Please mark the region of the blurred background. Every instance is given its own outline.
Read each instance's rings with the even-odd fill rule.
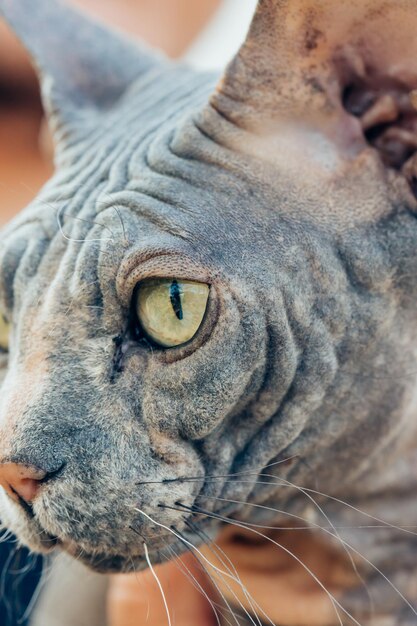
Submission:
[[[140,38],[163,51],[170,57],[183,60],[198,69],[221,71],[237,51],[244,39],[258,0],[67,0],[116,28],[126,32],[134,38]],[[4,23],[0,22],[0,227],[28,204],[53,171],[53,150],[40,99],[38,82],[28,55]],[[37,597],[37,591],[42,569],[42,560],[19,548],[14,537],[4,536],[0,543],[0,626],[25,626],[28,622],[33,604]]]

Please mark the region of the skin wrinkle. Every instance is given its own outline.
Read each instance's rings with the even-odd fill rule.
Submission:
[[[118,118],[114,119],[110,117],[104,131],[102,125],[93,127],[100,129],[100,135],[94,134],[88,144],[83,146],[85,154],[89,155],[89,147],[103,141],[108,142],[108,134],[111,129],[108,161],[110,167],[114,171],[118,162],[118,156],[121,157],[122,164],[127,163],[121,167],[126,167],[130,159],[126,159],[126,144],[121,141],[120,132],[115,135],[114,131],[118,126],[117,124]],[[97,180],[91,176],[91,171],[95,171],[99,173],[100,178],[110,176],[105,161],[103,165],[103,153],[96,153],[96,162],[91,164],[91,157],[86,156],[85,161],[77,159],[74,172],[70,167],[69,172],[72,184],[74,184],[74,179],[79,177],[78,171],[84,177],[79,181],[78,186],[79,191],[85,196],[88,186],[86,189],[86,183],[94,193],[97,188]],[[133,111],[134,114],[128,123],[135,124],[145,116],[151,112],[151,108],[146,106],[146,100],[141,100],[141,106]],[[134,139],[133,145],[141,145],[147,135],[151,135],[160,123],[158,120],[151,128],[147,130],[146,134]],[[79,207],[81,203],[84,204],[82,198],[72,197],[72,206]],[[121,177],[117,176],[116,180],[120,179],[119,184],[122,188],[125,186],[127,179],[126,175]],[[156,104],[153,98],[151,102],[153,107],[164,102],[164,95]],[[179,100],[183,101],[186,96],[190,96],[186,92],[185,96],[180,92]],[[178,116],[178,110],[171,116]],[[123,109],[122,116],[127,112]],[[188,76],[185,85],[189,82]],[[80,147],[77,142],[77,151]],[[85,217],[81,212],[80,217]],[[131,111],[130,105],[127,111]],[[72,238],[78,238],[71,234]],[[86,218],[91,216],[87,213]],[[169,88],[169,83],[165,89]],[[116,149],[116,153],[112,148]],[[130,148],[128,154],[132,150]],[[95,215],[94,211],[91,215]],[[107,152],[104,152],[105,157]],[[58,186],[58,192],[60,191]]]
[[[29,522],[21,510],[0,493],[1,520],[35,550],[51,546],[41,527],[64,541],[64,548],[92,567],[106,572],[146,568],[142,544],[145,539],[153,565],[162,559],[167,545],[180,554],[185,545],[166,530],[173,526],[194,542],[177,501],[189,507],[186,518],[214,538],[221,521],[192,513],[193,507],[259,524],[277,521],[272,512],[244,504],[265,504],[303,517],[308,505],[327,523],[299,485],[335,496],[340,502],[316,496],[343,540],[380,568],[403,592],[415,571],[416,539],[392,527],[383,534],[362,532],[360,512],[340,503],[344,500],[398,526],[415,517],[416,378],[416,236],[415,205],[404,174],[384,166],[378,150],[367,144],[359,119],[343,108],[341,85],[358,71],[368,71],[359,33],[368,38],[370,57],[381,54],[388,72],[403,58],[403,74],[412,52],[392,34],[404,19],[415,21],[414,3],[400,0],[398,13],[370,12],[378,0],[355,3],[357,32],[350,31],[351,7],[336,11],[331,0],[303,1],[296,12],[288,1],[263,0],[246,44],[209,100],[215,78],[142,54],[111,34],[101,35],[94,25],[52,0],[38,0],[37,20],[44,14],[45,26],[37,32],[29,19],[28,0],[0,0],[0,7],[45,68],[44,99],[53,112],[58,171],[37,198],[0,236],[0,301],[14,322],[9,371],[0,399],[0,456],[7,436],[16,454],[51,468],[64,459],[66,466],[60,478],[44,486],[34,504],[35,520]],[[168,351],[132,342],[126,332],[136,282],[157,276],[208,282],[212,289],[207,317],[194,341]],[[403,601],[363,559],[356,564],[382,616],[408,626]],[[364,626],[374,626],[365,593],[342,588],[338,600]],[[116,336],[124,336],[122,369],[111,379]],[[260,475],[262,466],[291,457],[291,462],[276,467],[268,478]],[[79,66],[96,71],[90,94]],[[31,380],[27,373],[45,364],[47,380]],[[80,46],[72,45],[72,20],[76,20]],[[298,578],[294,575],[295,598],[305,601]],[[372,23],[388,43],[382,54]],[[327,599],[316,590],[310,601],[319,606]],[[343,543],[330,544],[344,563]],[[8,384],[23,405],[9,401]],[[134,78],[127,65],[137,55]],[[333,40],[342,45],[334,62]],[[414,85],[412,64],[405,85]],[[316,612],[315,623],[329,623]],[[63,238],[56,217],[62,216]]]
[[[224,446],[224,439],[234,441],[233,459],[239,454],[250,459],[250,454],[245,456],[244,451],[247,441],[251,441],[267,422],[277,416],[280,408],[286,402],[286,397],[290,392],[296,374],[297,362],[295,355],[296,350],[293,344],[293,336],[288,325],[286,329],[291,342],[285,341],[284,336],[280,335],[280,340],[285,347],[285,355],[289,359],[290,350],[294,353],[292,367],[286,368],[286,379],[284,383],[277,374],[280,370],[279,366],[271,369],[271,364],[275,359],[275,352],[271,354],[272,358],[267,360],[265,366],[265,378],[258,384],[253,392],[257,398],[252,400],[246,410],[236,406],[236,413],[233,420],[223,426],[221,441]],[[269,394],[265,390],[267,384],[267,377],[271,378]],[[262,402],[262,397],[270,394],[267,402]],[[218,451],[215,444],[214,457],[218,457]],[[227,471],[235,471],[236,467],[227,467]],[[214,437],[214,445],[218,440],[217,432]],[[209,448],[212,444],[210,438],[206,443]],[[266,413],[262,407],[266,405],[268,408]],[[247,419],[248,424],[244,425]],[[239,432],[235,433],[238,427]]]
[[[88,232],[83,232],[87,229],[87,224],[82,225],[82,222],[76,222],[70,230],[68,234],[68,238],[80,239],[84,238],[86,239],[91,236],[92,231]],[[79,217],[86,220],[97,213],[95,210],[89,212],[85,207],[79,216]],[[81,200],[77,197],[73,197],[72,202],[75,206],[79,205],[81,201],[86,208],[85,200]],[[92,179],[88,179],[89,187],[95,191],[96,187],[96,181]],[[119,149],[120,154],[124,156],[126,152],[126,146],[122,146],[122,149]],[[83,181],[80,181],[79,189],[83,189]],[[112,167],[114,170],[114,157],[112,154]],[[60,234],[58,231],[56,237],[60,238]],[[124,186],[124,182],[123,180],[119,183]],[[83,193],[85,198],[86,189],[84,189]],[[66,208],[66,212],[71,209]],[[149,132],[149,135],[152,131],[152,128]],[[181,96],[180,100],[185,97]],[[208,90],[206,86],[204,90]],[[137,139],[135,143],[139,143]],[[105,171],[103,175],[107,175]],[[116,143],[115,139],[113,143]],[[97,169],[95,165],[94,169]]]

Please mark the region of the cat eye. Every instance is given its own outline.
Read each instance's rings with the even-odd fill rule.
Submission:
[[[209,286],[203,283],[184,280],[168,279],[149,279],[140,283],[136,291],[135,310],[138,321],[146,336],[162,347],[169,348],[179,346],[188,342],[195,336],[201,325],[205,315],[209,294]]]
[[[5,317],[0,313],[0,352],[8,352],[9,346],[9,341],[10,325],[7,321]]]

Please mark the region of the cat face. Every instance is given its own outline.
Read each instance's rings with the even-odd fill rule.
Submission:
[[[96,569],[121,571],[145,566],[144,542],[156,561],[165,558],[166,544],[183,547],[217,531],[221,516],[256,517],[244,503],[275,502],[297,508],[302,500],[292,483],[319,484],[338,493],[359,488],[363,494],[408,428],[416,381],[403,375],[413,361],[416,341],[415,310],[406,293],[415,289],[415,202],[402,167],[386,162],[384,147],[370,148],[358,118],[333,90],[340,63],[319,68],[320,90],[310,74],[301,81],[295,69],[313,63],[314,45],[293,70],[300,90],[281,88],[282,102],[272,96],[265,66],[279,82],[280,73],[261,44],[261,64],[253,71],[258,29],[278,7],[265,1],[247,43],[207,105],[217,81],[152,57],[51,0],[39,1],[39,14],[28,19],[25,0],[2,0],[0,6],[44,69],[44,94],[57,146],[57,173],[37,198],[2,234],[0,261],[0,308],[6,321],[0,334],[3,381],[0,397],[1,461],[39,468],[45,475],[33,502],[16,502],[5,491],[0,494],[0,518],[34,550],[48,550],[58,545]],[[351,83],[354,102],[381,89],[377,74]],[[260,471],[271,462],[278,480],[259,480]],[[71,40],[71,54],[62,59],[56,50]],[[406,90],[405,83],[390,95],[398,103]],[[287,111],[291,93],[295,99],[293,118]]]

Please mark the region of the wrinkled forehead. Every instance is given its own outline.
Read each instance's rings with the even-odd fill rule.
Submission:
[[[125,275],[129,268],[146,262],[149,271],[165,276],[173,274],[192,279],[206,279],[205,272],[232,264],[232,247],[241,250],[246,228],[252,245],[258,231],[248,225],[257,218],[253,212],[242,210],[253,182],[244,179],[228,150],[224,148],[200,126],[201,115],[216,78],[210,75],[197,75],[189,69],[178,66],[156,68],[151,75],[134,82],[115,105],[106,111],[84,110],[79,122],[82,131],[68,149],[56,173],[37,198],[1,235],[0,267],[2,287],[8,309],[27,296],[30,281],[38,295],[56,284],[74,294],[98,291],[97,284],[102,280],[116,285],[118,275]]]
[[[186,68],[176,66],[169,68],[156,68],[152,75],[134,82],[116,105],[105,111],[91,109],[82,111],[79,121],[80,131],[59,165],[58,170],[36,199],[0,234],[1,244],[2,273],[4,281],[15,272],[18,261],[23,274],[29,276],[43,270],[48,275],[48,265],[54,265],[65,252],[76,257],[91,257],[92,262],[99,253],[116,247],[123,251],[131,234],[134,240],[151,238],[155,247],[169,246],[169,241],[163,241],[164,235],[181,238],[181,209],[178,188],[193,187],[193,173],[187,173],[187,153],[175,153],[172,142],[180,126],[189,126],[198,135],[192,120],[192,112],[201,108],[213,86],[213,76],[197,75]],[[200,163],[194,162],[194,174],[198,173]],[[29,262],[22,264],[22,257],[27,257]],[[44,268],[39,268],[42,257]],[[47,256],[51,263],[44,262]]]

